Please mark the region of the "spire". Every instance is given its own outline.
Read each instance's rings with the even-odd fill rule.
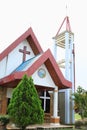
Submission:
[[[56,35],[57,37],[61,29],[65,22],[66,22],[66,31],[70,31],[71,33],[71,28],[69,18],[70,17],[66,16],[61,24],[61,26],[60,26],[58,31]]]

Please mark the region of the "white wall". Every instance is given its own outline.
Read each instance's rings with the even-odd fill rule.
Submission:
[[[32,76],[33,80],[34,78],[34,83],[37,85],[47,86],[55,88],[55,84],[52,79],[45,65],[43,63],[42,67],[41,65],[37,71],[36,69],[36,71]],[[44,68],[46,72],[46,76],[44,78],[40,78],[38,75],[38,71],[40,68]]]
[[[0,62],[0,78],[4,77],[6,72],[6,65],[7,57],[6,57],[1,61]]]
[[[14,71],[22,62],[23,58],[23,53],[19,52],[19,49],[23,49],[24,46],[27,46],[27,51],[30,51],[30,55],[26,55],[26,60],[30,59],[30,58],[34,57],[34,54],[28,42],[26,41],[28,40],[24,40],[23,42],[19,44],[15,49],[14,47],[14,50],[8,54],[8,58],[7,55],[5,59],[4,57],[4,60],[0,62],[0,78],[1,78],[8,75]]]
[[[13,97],[12,96],[13,88],[7,88],[7,93],[6,97],[9,98]]]

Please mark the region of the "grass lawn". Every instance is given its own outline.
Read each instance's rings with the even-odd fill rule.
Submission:
[[[77,113],[75,113],[75,120],[77,120],[81,119],[81,116]]]

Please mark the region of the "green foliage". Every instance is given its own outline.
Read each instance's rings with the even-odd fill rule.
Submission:
[[[82,119],[86,117],[87,117],[87,92],[79,86],[77,89],[77,91],[72,95],[74,96],[73,99],[75,102],[75,108],[74,108],[77,113],[79,113],[79,115],[80,115]]]
[[[87,119],[83,119],[85,120],[77,120],[75,123],[75,128],[82,129],[82,130],[86,130],[87,128]]]
[[[39,98],[38,94],[35,87],[34,86],[33,79],[30,77],[29,79],[26,74],[25,76],[24,74],[23,78],[14,90],[12,96],[11,101],[10,99],[10,103],[8,107],[8,113],[17,126],[22,127],[20,128],[25,129],[26,126],[30,124],[43,123],[44,119],[44,112],[41,106],[41,102]]]
[[[77,120],[75,123],[75,128],[79,128],[84,125],[83,121],[81,120]]]
[[[0,115],[0,124],[5,125],[8,123],[9,123],[9,119],[10,119],[8,115]]]
[[[81,118],[81,116],[77,113],[75,113],[75,120],[80,120]]]

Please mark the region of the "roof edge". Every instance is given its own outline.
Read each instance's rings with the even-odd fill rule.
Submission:
[[[18,45],[25,39],[29,36],[31,36],[33,39],[37,47],[39,52],[43,52],[43,51],[34,33],[31,27],[19,37],[10,45],[3,51],[0,53],[0,61],[5,57]]]

